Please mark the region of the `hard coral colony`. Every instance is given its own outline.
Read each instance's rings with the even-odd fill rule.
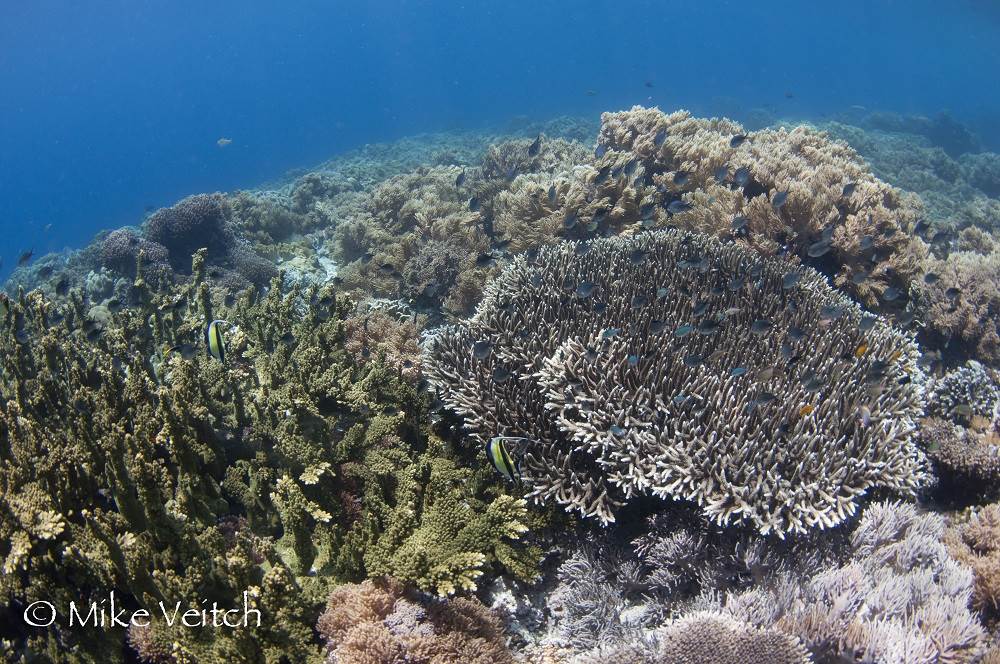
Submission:
[[[8,661],[126,662],[601,662],[974,662],[995,656],[996,620],[997,443],[1000,412],[993,296],[996,228],[963,233],[951,253],[921,198],[877,177],[855,149],[812,127],[748,129],[735,122],[638,107],[602,116],[595,151],[592,126],[567,119],[533,127],[527,136],[434,135],[354,152],[272,190],[196,195],[152,213],[141,227],[112,230],[66,259],[44,258],[15,272],[0,303],[0,591],[0,647]],[[130,612],[148,611],[152,620],[127,627],[31,625],[23,612],[35,603],[100,602],[114,591]],[[261,621],[242,629],[189,628],[167,620],[158,607],[203,603],[253,608]],[[965,167],[971,183],[989,178],[983,159]],[[869,141],[870,130],[839,125],[835,131]]]

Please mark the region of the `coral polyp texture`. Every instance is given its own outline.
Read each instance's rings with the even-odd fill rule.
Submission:
[[[474,316],[458,325],[440,329],[429,340],[423,369],[448,406],[464,417],[472,441],[481,446],[496,435],[508,437],[528,497],[540,502],[553,501],[606,523],[614,520],[615,510],[641,494],[694,501],[718,524],[748,522],[761,532],[783,534],[836,525],[854,513],[863,494],[876,487],[911,495],[924,478],[925,458],[914,441],[915,420],[923,404],[912,379],[918,352],[912,339],[876,318],[866,319],[858,307],[829,287],[820,275],[701,235],[672,231],[543,247],[534,259],[519,256],[488,288]]]
[[[466,663],[471,664],[513,664],[514,660],[505,643],[505,636],[501,622],[479,600],[460,598],[449,600],[434,600],[407,590],[404,585],[391,579],[379,579],[341,586],[335,589],[328,599],[326,611],[319,617],[318,628],[325,642],[330,664],[401,664],[407,662],[434,664]]]

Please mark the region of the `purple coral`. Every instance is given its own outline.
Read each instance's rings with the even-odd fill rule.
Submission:
[[[103,266],[124,274],[134,275],[136,270],[137,258],[140,252],[144,252],[144,262],[151,264],[165,263],[168,258],[168,251],[162,244],[142,238],[133,230],[129,228],[122,228],[112,232],[105,236],[100,245],[100,261]]]
[[[230,210],[225,198],[219,193],[190,196],[182,200],[172,207],[160,209],[147,219],[145,233],[147,238],[166,247],[170,255],[170,261],[175,269],[182,270],[189,268],[192,254],[201,248],[208,248],[209,259],[227,255],[234,241],[232,232],[227,223]]]

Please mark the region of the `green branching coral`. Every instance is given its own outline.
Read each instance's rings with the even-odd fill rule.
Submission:
[[[378,352],[361,367],[345,348],[346,320],[355,305],[337,292],[282,288],[279,277],[263,297],[247,291],[233,301],[210,289],[202,255],[195,255],[192,282],[165,292],[151,289],[138,268],[132,298],[142,306],[123,309],[98,323],[89,319],[78,295],[57,306],[36,291],[13,300],[0,326],[0,582],[5,648],[28,660],[42,652],[59,661],[122,661],[122,629],[27,629],[18,612],[40,598],[59,606],[105,599],[113,589],[131,610],[143,608],[156,615],[158,603],[200,607],[203,600],[237,607],[246,593],[261,613],[261,622],[241,630],[170,628],[161,617],[128,637],[147,662],[319,661],[320,647],[310,629],[332,585],[383,570],[443,595],[468,587],[487,565],[500,561],[531,577],[537,552],[515,544],[527,515],[523,503],[498,493],[485,470],[468,470],[479,462],[451,451],[429,432],[426,397]],[[214,360],[201,347],[205,322],[225,318],[227,362]]]

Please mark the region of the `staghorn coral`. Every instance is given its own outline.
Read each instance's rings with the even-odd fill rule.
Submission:
[[[188,629],[159,620],[128,638],[154,662],[162,654],[155,644],[171,643],[170,661],[316,661],[321,653],[310,628],[332,584],[384,569],[441,594],[473,587],[475,578],[497,563],[528,579],[534,575],[538,552],[518,542],[527,518],[524,502],[499,492],[488,469],[471,470],[471,457],[452,450],[429,430],[426,398],[378,356],[360,367],[345,349],[345,320],[355,305],[340,293],[293,290],[284,295],[276,278],[265,297],[246,292],[228,304],[211,298],[204,250],[194,256],[191,282],[156,291],[140,269],[134,283],[136,306],[109,312],[97,327],[75,289],[59,310],[38,291],[10,300],[10,313],[0,324],[0,565],[0,593],[5,607],[22,606],[40,598],[67,607],[69,601],[99,601],[114,589],[125,605],[155,610],[159,601],[195,606],[206,596],[225,606],[238,606],[245,591],[262,615],[261,625],[242,630]],[[119,661],[126,636],[121,629],[24,630],[21,619],[4,611],[0,635],[10,652],[49,652],[65,661]],[[224,364],[200,351],[206,320],[226,318],[228,360]]]
[[[499,620],[476,599],[431,600],[407,589],[392,578],[341,586],[333,590],[327,602],[327,609],[319,619],[317,628],[326,642],[328,664],[451,664],[455,662],[474,664],[513,664],[513,657],[504,643],[504,633]]]
[[[991,503],[980,508],[973,513],[967,522],[954,525],[948,531],[945,542],[952,557],[971,568],[975,577],[972,606],[986,616],[990,623],[995,625],[1000,616],[1000,503]]]
[[[1000,277],[1000,251],[995,250],[987,256],[972,252],[953,252],[944,259],[931,258],[926,261],[926,271],[939,275],[940,279],[931,285],[921,281],[915,288],[916,301],[926,324],[924,333],[930,344],[940,347],[947,347],[954,353],[967,354],[985,364],[1000,367]],[[962,343],[949,343],[953,340]]]
[[[719,524],[746,522],[763,532],[780,534],[836,525],[855,512],[858,498],[875,486],[910,494],[923,479],[924,457],[914,443],[914,419],[922,405],[911,380],[917,353],[911,340],[876,320],[868,333],[860,330],[861,312],[811,271],[794,272],[786,285],[783,264],[703,236],[669,231],[595,241],[583,253],[572,243],[543,248],[533,262],[519,256],[489,287],[474,316],[460,325],[439,330],[429,341],[423,370],[449,407],[461,414],[478,445],[497,435],[525,438],[517,454],[526,495],[538,502],[552,501],[605,522],[613,521],[615,509],[642,493],[692,501]],[[491,350],[480,360],[470,352],[475,342],[486,342]],[[749,329],[758,318],[769,330],[756,338]],[[688,335],[674,333],[687,324]]]
[[[774,630],[759,629],[718,612],[701,611],[685,615],[668,623],[646,638],[630,644],[605,647],[574,660],[577,664],[600,664],[613,661],[625,664],[785,664],[809,664],[813,661],[808,652],[797,639]]]
[[[355,357],[358,364],[363,365],[371,360],[373,354],[377,357],[382,356],[385,364],[396,369],[409,380],[414,381],[418,380],[421,374],[421,352],[419,344],[419,332],[426,324],[426,316],[409,315],[386,308],[377,308],[373,306],[366,313],[346,320],[345,349]]]

